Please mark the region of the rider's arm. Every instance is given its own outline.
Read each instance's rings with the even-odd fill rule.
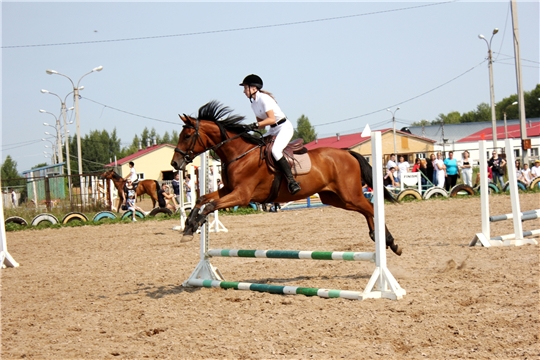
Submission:
[[[257,121],[258,121],[260,127],[266,127],[264,126],[274,125],[276,122],[275,116],[273,110],[270,110],[266,112],[267,117],[265,119],[261,119],[257,117]]]

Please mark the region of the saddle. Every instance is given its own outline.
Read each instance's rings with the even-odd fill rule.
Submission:
[[[284,149],[283,154],[290,166],[293,174],[295,176],[309,173],[311,167],[311,163],[308,153],[307,155],[308,150],[304,146],[303,139],[299,138],[291,141]],[[274,173],[279,172],[276,168],[275,161],[272,155],[272,150],[275,138],[275,136],[269,136],[264,138],[266,145],[264,153],[264,158],[270,171]]]

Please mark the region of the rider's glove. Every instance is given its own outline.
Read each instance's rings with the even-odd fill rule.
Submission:
[[[258,130],[259,126],[260,125],[257,122],[247,125],[248,130],[252,131],[257,130]]]

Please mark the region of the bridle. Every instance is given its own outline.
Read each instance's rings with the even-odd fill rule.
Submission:
[[[207,151],[214,150],[219,148],[229,142],[238,138],[242,136],[242,133],[237,134],[232,137],[229,137],[226,131],[222,128],[222,126],[216,123],[220,128],[222,134],[225,139],[209,148],[206,148],[202,141],[200,136],[199,129],[200,120],[196,118],[195,126],[189,124],[185,124],[182,128],[189,129],[194,129],[195,131],[190,144],[187,151],[175,147],[174,152],[182,155],[186,164],[193,162],[194,158],[203,153]],[[237,160],[243,157],[252,151],[256,149],[261,147],[263,145],[256,145],[255,147],[242,154],[236,158],[232,160],[227,163],[228,164]],[[194,148],[198,140],[204,149],[204,151],[197,153],[194,152]],[[187,117],[184,113],[184,117],[188,118]]]

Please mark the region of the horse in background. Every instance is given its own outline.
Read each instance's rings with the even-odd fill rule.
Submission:
[[[159,184],[157,180],[140,180],[137,185],[136,190],[136,195],[140,196],[144,194],[148,194],[152,200],[152,205],[154,209],[158,201],[157,192],[159,189]],[[124,178],[123,178],[112,169],[109,169],[100,175],[100,178],[103,179],[112,180],[118,192],[118,201],[117,212],[119,212],[121,207],[122,203],[125,202],[125,197],[123,189],[126,182]]]

